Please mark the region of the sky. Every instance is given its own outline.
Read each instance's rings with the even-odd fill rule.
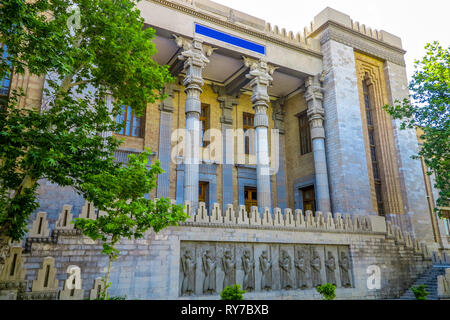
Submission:
[[[326,7],[331,7],[348,15],[355,21],[377,30],[384,30],[402,38],[403,47],[407,52],[405,56],[408,77],[410,78],[414,71],[414,61],[423,57],[425,53],[424,44],[437,40],[446,48],[450,43],[450,0],[444,0],[357,0],[310,0],[306,1],[292,0],[212,0],[232,8],[265,20],[273,25],[277,25],[281,28],[286,28],[287,31],[302,32],[304,27],[310,24],[314,17]]]

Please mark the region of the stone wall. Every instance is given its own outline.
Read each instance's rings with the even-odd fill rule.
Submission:
[[[399,295],[410,286],[414,279],[431,265],[431,257],[426,246],[378,216],[351,219],[349,215],[343,218],[338,214],[334,215],[308,212],[304,215],[299,209],[293,214],[288,208],[283,214],[276,208],[273,215],[267,212],[256,216],[257,208],[253,207],[249,215],[242,207],[235,215],[231,204],[223,215],[219,205],[215,204],[210,216],[202,204],[195,215],[188,211],[192,217],[180,226],[169,228],[157,234],[149,232],[143,240],[123,240],[118,247],[121,252],[120,257],[112,265],[110,295],[119,296],[125,295],[130,299],[218,299],[225,278],[223,258],[227,249],[231,251],[231,262],[237,262],[231,277],[243,286],[243,273],[242,256],[246,248],[250,250],[255,266],[254,290],[246,294],[246,299],[313,299],[320,298],[312,287],[311,258],[316,251],[320,258],[320,283],[328,281],[325,268],[330,252],[334,259],[338,299],[392,298]],[[95,282],[98,287],[99,279],[106,273],[107,257],[101,254],[101,245],[83,236],[67,222],[51,230],[50,236],[34,235],[27,239],[23,253],[21,248],[13,249],[20,253],[16,261],[22,261],[24,272],[12,272],[18,276],[12,279],[4,276],[11,272],[12,260],[8,262],[0,279],[0,290],[5,297],[5,292],[16,292],[16,297],[23,299],[72,299],[90,296]],[[196,278],[193,293],[189,295],[182,294],[183,272],[181,264],[187,248],[192,248],[197,264],[195,274]],[[202,292],[205,273],[201,263],[207,248],[216,263],[214,282],[215,286],[210,292]],[[272,264],[271,277],[272,287],[262,292],[260,259],[262,251],[267,251]],[[68,279],[68,266],[80,267],[82,292],[75,293],[67,290],[63,281]],[[48,270],[54,270],[56,288],[33,290],[33,281],[40,283],[48,264]],[[299,279],[294,269],[301,250],[305,253],[307,271],[305,288],[300,288]],[[366,273],[369,266],[377,266],[380,271],[381,289],[369,290],[366,283],[370,275]],[[342,251],[348,256],[350,269],[349,278],[352,286],[347,286],[342,282],[340,267]],[[282,280],[280,269],[281,257],[290,260],[290,278]],[[287,287],[286,282],[293,284]]]

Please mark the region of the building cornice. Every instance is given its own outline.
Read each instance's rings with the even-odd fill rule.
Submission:
[[[262,32],[261,32],[225,21],[213,16],[182,5],[182,4],[166,0],[145,0],[147,1],[156,3],[182,12],[190,15],[213,23],[251,36],[283,46],[296,51],[322,59],[323,55],[319,52],[308,49],[303,47],[299,45],[296,45],[268,35]]]
[[[330,40],[336,41],[354,48],[356,50],[381,59],[389,61],[402,66],[405,66],[404,56],[406,51],[400,48],[390,45],[386,43],[363,34],[340,24],[333,21],[328,21],[308,35],[309,38],[320,35],[320,43],[322,44]]]

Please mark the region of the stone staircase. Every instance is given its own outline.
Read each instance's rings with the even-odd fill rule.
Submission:
[[[437,277],[440,275],[445,275],[446,268],[450,268],[450,265],[433,265],[417,279],[411,287],[416,287],[422,284],[426,285],[426,291],[430,293],[427,297],[427,300],[438,300],[437,291]],[[412,291],[408,288],[398,300],[415,300],[415,297]]]

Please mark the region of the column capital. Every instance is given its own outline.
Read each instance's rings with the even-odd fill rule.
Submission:
[[[285,133],[284,122],[285,111],[284,106],[286,101],[286,97],[281,97],[275,101],[272,102],[272,104],[273,112],[272,117],[274,121],[274,125],[275,129],[278,129],[280,134],[284,134]]]
[[[252,58],[243,57],[245,66],[250,69],[249,73],[245,76],[250,80],[250,86],[252,87],[253,93],[251,99],[255,113],[255,117],[254,121],[255,128],[260,127],[268,127],[268,121],[266,112],[270,99],[268,93],[268,88],[273,80],[272,76],[277,67],[269,65],[264,59],[258,60],[250,59]]]
[[[162,91],[163,94],[167,95],[166,99],[161,102],[159,106],[159,110],[164,112],[168,112],[172,113],[174,109],[173,102],[173,98],[175,94],[175,92],[180,91],[179,87],[177,83],[169,83],[164,86],[164,87]]]
[[[217,84],[212,84],[210,85],[214,93],[218,94],[217,101],[221,102],[220,103],[220,106],[222,110],[222,115],[220,118],[220,122],[223,124],[233,125],[232,113],[233,107],[238,105],[238,99],[234,96],[228,95],[227,96],[225,87],[216,85]]]
[[[314,76],[310,76],[306,79],[305,84],[306,91],[305,94],[305,98],[307,102],[311,101],[312,100],[318,100],[322,101],[323,99],[323,90],[322,85],[324,78],[324,74],[322,73],[323,74],[318,74]]]
[[[268,87],[273,80],[272,76],[274,72],[277,68],[267,63],[265,59],[256,60],[243,56],[244,64],[251,71],[245,76],[249,79],[251,79],[250,85],[253,87],[253,85],[258,84],[264,85]]]
[[[325,139],[325,131],[323,125],[324,120],[325,112],[323,108],[323,90],[322,85],[324,78],[324,73],[308,77],[305,83],[306,92],[305,93],[305,99],[308,105],[307,115],[308,115],[311,126],[311,139],[313,140],[318,138]]]

